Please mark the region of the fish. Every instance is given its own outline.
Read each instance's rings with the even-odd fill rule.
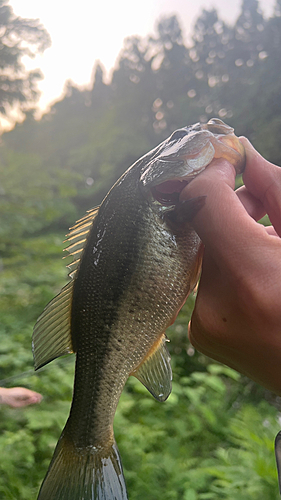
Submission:
[[[32,341],[35,370],[40,368],[54,359],[65,354],[76,353],[75,377],[72,403],[69,416],[55,449],[48,471],[39,491],[38,500],[127,500],[127,494],[120,456],[113,432],[113,421],[119,399],[129,375],[135,376],[158,401],[165,401],[171,392],[172,374],[165,330],[173,323],[186,299],[197,283],[200,274],[202,255],[200,239],[191,226],[192,219],[205,203],[205,197],[179,202],[181,190],[207,167],[214,158],[226,158],[240,174],[245,166],[244,148],[231,127],[214,117],[205,124],[198,123],[177,130],[161,143],[134,163],[116,182],[105,197],[100,206],[91,210],[71,228],[67,237],[68,251],[73,260],[70,266],[70,281],[46,307],[35,324]]]

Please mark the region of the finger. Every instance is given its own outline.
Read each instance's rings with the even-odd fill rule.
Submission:
[[[23,399],[22,397],[22,401],[24,405],[35,404],[40,403],[42,399],[42,395],[38,393],[31,391],[30,390],[30,394],[26,395]]]
[[[266,213],[266,212],[261,202],[261,201],[256,198],[249,192],[245,186],[243,186],[235,191],[240,201],[243,205],[249,215],[256,221],[260,220]]]
[[[249,192],[245,186],[243,186],[235,191],[238,197],[250,216],[255,220],[258,221],[267,214],[261,202],[257,199]],[[273,226],[266,226],[266,231],[268,235],[275,236],[279,237]]]
[[[231,164],[225,160],[220,159],[212,162],[212,165],[199,175],[189,184],[184,189],[181,193],[180,198],[182,200],[204,196],[206,196],[205,204],[192,220],[192,225],[204,243],[212,253],[214,259],[221,265],[227,258],[228,264],[231,260],[232,266],[241,265],[248,266],[249,262],[245,262],[245,258],[250,260],[250,247],[253,246],[253,253],[256,252],[258,240],[260,246],[264,237],[268,237],[262,226],[254,221],[248,214],[233,189],[235,178],[235,171]]]
[[[244,145],[246,153],[246,166],[243,178],[246,187],[253,195],[253,196],[260,200],[266,211],[279,236],[281,236],[281,195],[281,168],[267,161],[258,153],[247,139],[241,136],[240,140]]]
[[[43,398],[43,396],[42,395],[38,393],[34,393],[34,394],[30,399],[30,404],[36,404],[41,402]]]
[[[268,235],[274,236],[279,238],[279,236],[275,230],[273,226],[268,226],[266,227],[265,228],[265,229]]]

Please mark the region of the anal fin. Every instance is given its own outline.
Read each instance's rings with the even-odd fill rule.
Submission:
[[[171,383],[172,379],[172,371],[170,363],[171,358],[168,350],[166,346],[167,339],[165,334],[162,334],[158,341],[153,345],[145,359],[142,362],[131,374],[137,378],[149,391],[158,401],[165,401],[171,393],[172,385]]]

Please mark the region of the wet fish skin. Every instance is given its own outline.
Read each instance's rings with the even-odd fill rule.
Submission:
[[[129,375],[135,375],[159,401],[166,400],[171,390],[171,377],[170,358],[165,345],[165,330],[174,320],[185,299],[197,282],[200,269],[200,239],[189,224],[189,220],[205,201],[196,199],[188,204],[171,204],[169,195],[163,193],[164,205],[155,200],[153,188],[166,182],[183,181],[183,185],[204,169],[212,158],[222,154],[232,161],[238,172],[243,168],[243,152],[232,129],[215,118],[207,127],[199,124],[181,129],[134,164],[117,182],[109,192],[98,211],[77,223],[69,234],[70,244],[78,245],[78,250],[73,251],[74,257],[78,253],[73,280],[46,308],[35,326],[33,341],[35,364],[37,368],[65,352],[76,352],[76,366],[73,399],[70,413],[37,500],[125,500],[127,496],[120,458],[113,434],[113,419],[122,390]],[[56,318],[56,327],[52,329],[52,317]]]

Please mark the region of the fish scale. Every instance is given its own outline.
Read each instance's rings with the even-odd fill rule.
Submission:
[[[190,224],[191,219],[204,203],[204,197],[179,203],[180,190],[205,168],[214,158],[223,157],[232,163],[239,173],[244,167],[244,149],[231,128],[218,119],[212,119],[205,125],[198,124],[180,129],[129,168],[110,190],[100,207],[92,210],[71,229],[67,239],[73,260],[69,267],[71,280],[46,307],[35,325],[33,337],[33,350],[36,369],[63,354],[76,352],[76,362],[73,398],[69,417],[55,450],[54,455],[39,493],[38,500],[127,500],[127,495],[120,457],[113,433],[113,421],[119,399],[127,379],[131,375],[137,377],[158,401],[164,401],[170,395],[172,374],[166,342],[165,329],[172,324],[185,300],[197,282],[200,270],[202,247],[200,240]]]

